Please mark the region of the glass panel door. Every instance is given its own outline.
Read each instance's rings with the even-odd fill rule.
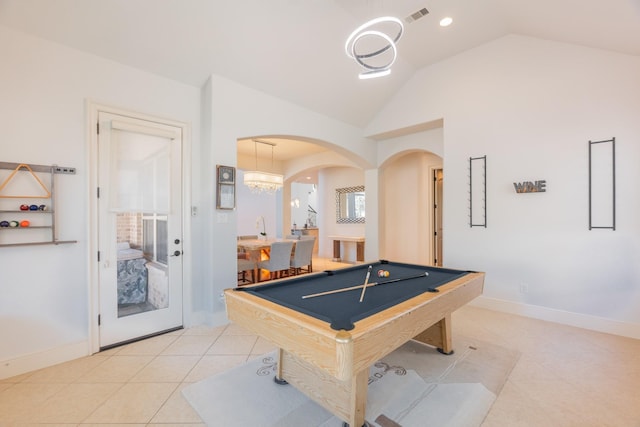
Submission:
[[[105,347],[180,326],[182,322],[182,266],[181,257],[182,227],[181,204],[181,129],[133,118],[103,113],[100,117],[99,152],[100,175],[99,222],[99,244],[101,256],[100,275],[100,346]]]

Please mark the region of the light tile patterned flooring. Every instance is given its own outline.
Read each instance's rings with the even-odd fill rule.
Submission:
[[[37,371],[0,381],[0,426],[165,426],[202,426],[202,421],[180,394],[185,386],[243,363],[251,358],[272,350],[270,343],[230,323],[220,327],[195,327],[166,334]],[[599,427],[640,427],[640,341],[467,306],[453,313],[453,337],[463,335],[521,351],[521,356],[482,426]]]

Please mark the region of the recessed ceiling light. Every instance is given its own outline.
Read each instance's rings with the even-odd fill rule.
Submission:
[[[450,17],[446,17],[442,19],[441,18],[440,23],[439,21],[440,26],[445,27],[450,26],[453,21],[454,20]]]

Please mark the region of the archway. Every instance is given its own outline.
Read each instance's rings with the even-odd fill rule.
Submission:
[[[380,214],[379,241],[381,258],[402,262],[432,265],[434,261],[434,201],[433,170],[442,168],[442,158],[426,150],[407,150],[395,154],[384,161],[380,168]]]
[[[255,234],[256,215],[265,216],[267,233],[275,237],[282,237],[291,234],[294,224],[304,227],[306,219],[297,224],[293,217],[291,204],[297,197],[292,197],[291,186],[297,183],[322,187],[317,176],[333,172],[340,173],[341,168],[360,171],[357,181],[351,185],[364,185],[364,169],[373,167],[368,161],[336,144],[308,137],[273,135],[261,135],[238,140],[238,185],[241,186],[243,170],[260,168],[260,164],[271,169],[266,171],[284,175],[284,187],[274,194],[266,196],[262,195],[251,196],[242,186],[238,190],[238,195],[244,194],[257,200],[249,207],[245,207],[244,201],[239,198],[237,211],[238,225],[238,235]],[[313,207],[317,213],[325,218],[334,218],[335,212],[334,201],[333,188],[328,192],[320,188],[323,203]],[[274,144],[273,155],[269,149],[268,156],[260,156],[253,147],[253,139]],[[329,245],[319,236],[320,246]],[[260,212],[255,211],[255,206],[259,206]],[[324,233],[325,239],[328,233]]]

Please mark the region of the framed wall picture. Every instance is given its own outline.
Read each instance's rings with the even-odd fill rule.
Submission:
[[[235,184],[218,184],[217,203],[217,209],[227,209],[231,210],[235,208]]]
[[[235,168],[229,166],[217,165],[217,182],[220,183],[231,184],[235,184]]]
[[[235,181],[236,171],[234,167],[229,166],[217,165],[216,178],[217,186],[216,209],[222,209],[231,210],[235,209]]]

